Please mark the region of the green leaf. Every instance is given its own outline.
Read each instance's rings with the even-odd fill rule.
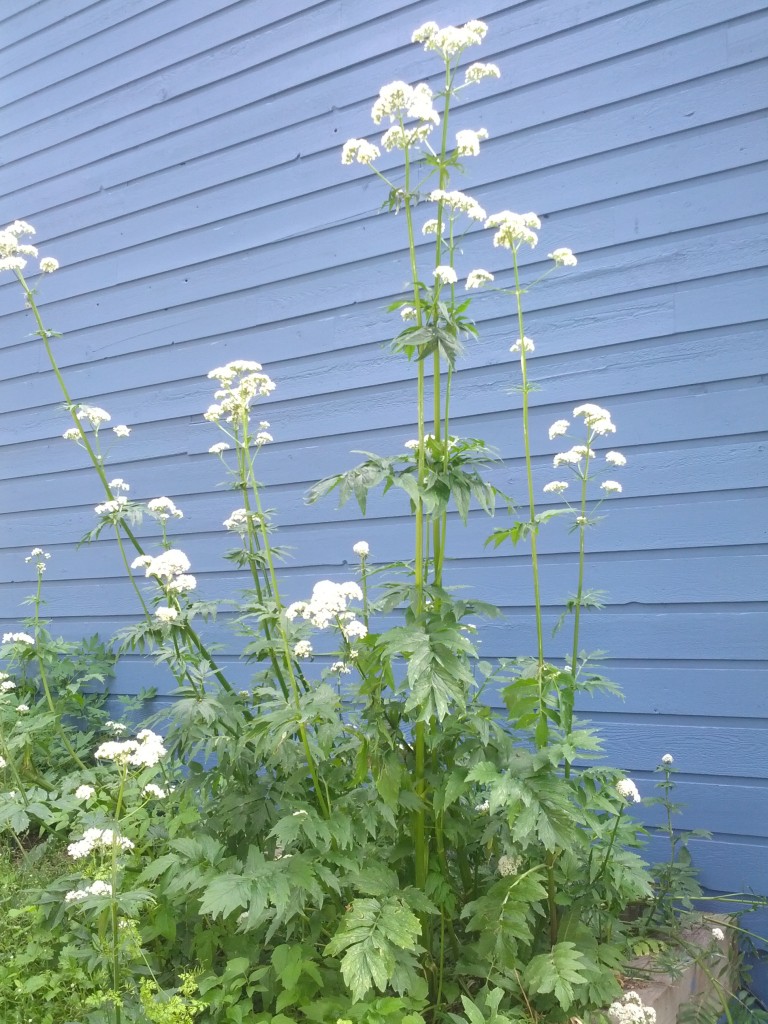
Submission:
[[[577,950],[574,942],[558,942],[548,953],[537,955],[525,966],[523,973],[524,985],[530,994],[545,994],[552,993],[563,1010],[568,1011],[575,999],[573,986],[586,983],[588,979],[581,972],[585,966],[583,954]]]
[[[200,914],[211,914],[214,918],[220,916],[225,917],[234,911],[248,907],[251,885],[251,881],[241,875],[229,874],[223,874],[211,882],[206,888],[200,907]]]

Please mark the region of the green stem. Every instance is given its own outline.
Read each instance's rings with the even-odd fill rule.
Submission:
[[[522,423],[530,521],[531,556],[537,640],[538,681],[539,691],[539,720],[543,737],[537,729],[537,744],[540,748],[546,740],[547,729],[546,708],[546,695],[544,689],[544,646],[540,588],[535,511],[535,503],[529,430],[529,387],[525,343],[524,322],[517,250],[513,245],[512,252],[519,336],[522,384]]]

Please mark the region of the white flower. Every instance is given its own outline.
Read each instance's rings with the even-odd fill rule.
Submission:
[[[310,658],[313,652],[312,644],[307,640],[300,640],[294,645],[293,652],[294,656],[299,659],[306,659]]]
[[[533,213],[519,214],[506,210],[490,216],[485,220],[485,228],[498,228],[493,241],[494,246],[510,249],[515,248],[522,243],[528,244],[532,248],[536,246],[538,237],[533,228],[540,228],[539,218]]]
[[[563,493],[569,486],[568,482],[564,481],[553,481],[543,486],[543,492],[548,493]]]
[[[592,427],[597,423],[605,421],[610,422],[611,416],[610,412],[602,407],[593,403],[584,403],[573,409],[573,417],[582,416],[587,426]]]
[[[229,517],[222,524],[227,530],[239,532],[244,532],[247,526],[248,518],[248,511],[244,508],[240,508],[233,511]]]
[[[548,258],[552,259],[557,266],[573,266],[577,265],[577,258],[569,248],[561,247],[548,254]]]
[[[169,623],[175,621],[179,615],[178,610],[172,607],[162,606],[157,606],[154,613],[157,620],[162,623]]]
[[[152,796],[158,799],[164,799],[167,795],[167,791],[152,783],[148,783],[142,788],[142,796]]]
[[[145,576],[169,580],[188,571],[191,566],[188,558],[183,552],[177,549],[170,549],[155,557],[146,565]]]
[[[475,806],[475,812],[483,814],[488,813],[490,809],[490,805],[488,800],[486,800],[481,803]]]
[[[0,691],[5,693],[10,692],[16,689],[16,684],[10,679],[3,679],[0,683]]]
[[[485,219],[487,213],[474,198],[458,190],[448,191],[441,189],[435,189],[429,194],[428,199],[433,202],[439,202],[452,210],[466,213],[472,219],[480,221]]]
[[[177,576],[169,582],[167,590],[177,593],[184,593],[196,589],[197,583],[196,577],[190,574],[182,574]]]
[[[124,723],[119,722],[111,720],[109,720],[105,723],[105,727],[109,729],[116,734],[121,734],[126,731],[127,727]]]
[[[528,336],[521,339],[519,337],[510,348],[510,352],[514,353],[521,352],[523,346],[526,352],[533,352],[535,349],[534,342]]]
[[[616,785],[616,791],[622,798],[635,803],[641,802],[641,797],[635,784],[630,778],[623,778]]]
[[[362,558],[369,555],[370,550],[368,542],[364,541],[358,541],[353,546],[352,552]]]
[[[439,30],[438,24],[434,21],[428,21],[414,31],[410,40],[415,43],[422,42],[426,42],[434,36]]]
[[[155,499],[152,499],[147,502],[148,511],[160,521],[168,520],[171,517],[179,519],[183,517],[183,512],[177,508],[174,502],[166,496],[162,496]]]
[[[491,77],[500,78],[500,71],[497,65],[490,63],[475,62],[466,69],[464,84],[466,85],[476,83],[487,77]]]
[[[331,673],[340,674],[351,674],[351,669],[349,665],[343,661],[336,661],[331,665],[330,670]]]
[[[261,372],[263,368],[261,364],[255,361],[247,360],[234,360],[221,367],[218,367],[208,372],[207,379],[216,380],[223,385],[227,385],[233,383],[238,376],[244,374],[248,374]]]
[[[498,861],[497,868],[498,872],[502,877],[506,877],[514,875],[518,873],[521,863],[521,858],[517,857],[513,857],[505,854],[500,857]]]
[[[75,789],[75,797],[79,800],[89,800],[95,793],[95,788],[89,785],[84,784]]]
[[[343,634],[347,640],[361,639],[366,636],[368,631],[366,626],[361,622],[355,619],[353,619],[344,623],[341,628]]]
[[[479,268],[469,272],[464,286],[468,290],[480,288],[485,284],[494,281],[494,275],[486,270]]]
[[[575,446],[568,451],[556,454],[553,459],[553,464],[556,469],[562,465],[576,465],[580,462],[584,455],[583,446]]]
[[[354,138],[344,143],[341,160],[343,164],[350,164],[356,161],[362,164],[370,164],[380,156],[380,151],[377,146],[364,139]]]
[[[73,859],[80,859],[88,855],[97,847],[110,848],[114,847],[124,850],[130,850],[134,848],[134,844],[130,839],[116,835],[111,829],[88,828],[80,841],[70,844],[67,848],[69,856]]]
[[[123,496],[118,497],[100,504],[94,507],[94,511],[98,516],[116,514],[121,512],[129,499]]]
[[[9,270],[23,270],[27,261],[21,257],[15,256],[0,257],[0,271]]]
[[[487,32],[487,26],[484,22],[473,20],[466,23],[463,27],[449,26],[441,29],[436,26],[433,31],[434,22],[428,22],[414,34],[414,41],[423,42],[425,51],[431,51],[439,53],[445,60],[450,60],[469,46],[481,43]]]
[[[22,703],[17,706],[16,710],[20,714],[25,714],[29,713],[30,709],[29,705],[25,704],[26,703]]]
[[[264,431],[269,429],[270,425],[270,421],[263,420],[259,422],[259,426],[260,430]]]
[[[638,994],[630,991],[623,996],[621,1001],[612,1003],[608,1012],[612,1024],[656,1024],[656,1012],[653,1008],[644,1006]]]
[[[609,493],[622,493],[622,485],[615,481],[609,480],[605,480],[600,486],[603,490]]]
[[[605,454],[605,461],[611,465],[618,467],[622,467],[626,465],[627,461],[625,456],[621,453],[616,451],[610,451]]]
[[[26,221],[17,219],[5,228],[4,232],[14,236],[29,235],[37,234],[35,228]]]
[[[456,272],[452,267],[445,265],[439,265],[433,271],[433,276],[440,282],[444,284],[451,284],[456,283],[458,279]]]
[[[310,600],[306,602],[295,602],[286,609],[286,617],[291,621],[299,615],[320,629],[326,628],[347,612],[350,601],[355,600],[362,601],[363,597],[360,587],[354,582],[338,584],[329,580],[322,580],[315,584]],[[348,629],[351,623],[346,623],[343,628]]]
[[[108,760],[140,767],[153,767],[166,752],[161,737],[150,730],[146,729],[139,732],[135,740],[115,741],[108,741],[100,745],[95,752],[95,758],[101,760]]]
[[[260,446],[264,444],[273,442],[273,436],[266,431],[259,431],[255,437],[255,441],[256,445]]]
[[[115,426],[112,430],[116,437],[128,437],[131,432],[131,428],[123,424]]]
[[[220,454],[227,450],[229,450],[231,446],[226,442],[218,442],[210,447],[208,451],[213,454]]]
[[[40,260],[39,267],[41,272],[48,273],[55,272],[59,267],[59,261],[52,257],[44,257]]]
[[[724,941],[725,937],[724,931],[718,927],[713,927],[711,931],[713,938],[718,941]]]
[[[10,643],[21,643],[31,645],[35,643],[34,638],[28,634],[23,632],[11,632],[3,634],[2,641],[3,644]]]
[[[418,439],[410,439],[404,443],[404,448],[411,450],[415,450],[419,448],[419,443]]]
[[[488,138],[488,132],[484,127],[476,131],[467,129],[457,132],[456,137],[456,145],[458,154],[464,156],[474,156],[479,155],[480,147],[480,141]]]
[[[662,756],[661,761],[662,764],[669,765],[674,763],[674,758],[672,754],[667,753]]]
[[[415,308],[409,305],[400,307],[400,315],[403,321],[417,321],[417,312]]]
[[[145,568],[151,564],[153,560],[152,556],[145,554],[143,554],[136,557],[131,564],[131,569],[136,569]]]
[[[75,410],[77,418],[81,421],[86,420],[96,431],[103,423],[111,421],[111,415],[99,407],[84,405],[80,405]]]
[[[569,426],[569,420],[561,419],[554,422],[549,428],[548,436],[550,440],[553,440],[557,437],[566,434]]]
[[[122,478],[115,478],[109,482],[109,487],[112,491],[117,490],[128,492],[130,489],[130,485],[125,482]]]
[[[437,218],[431,218],[426,221],[422,227],[422,234],[426,236],[429,235],[437,235],[439,229],[442,234],[446,226],[440,222]]]
[[[4,757],[0,756],[0,769],[3,769],[7,767],[7,762]]]
[[[426,122],[407,129],[399,125],[393,125],[381,136],[381,144],[388,151],[398,148],[404,150],[427,140],[434,126],[431,122]]]
[[[67,428],[62,435],[63,438],[67,440],[73,440],[78,441],[81,436],[80,430],[75,427],[71,428]]]
[[[389,117],[391,123],[400,118],[411,118],[437,125],[440,119],[432,104],[432,93],[427,83],[420,83],[414,87],[398,80],[383,86],[370,114],[375,124],[380,124],[385,117]]]

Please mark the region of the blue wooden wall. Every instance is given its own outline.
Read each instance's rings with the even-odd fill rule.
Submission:
[[[623,492],[590,540],[589,585],[609,592],[609,608],[588,620],[585,646],[609,651],[608,671],[625,689],[626,702],[604,697],[583,708],[605,734],[609,754],[649,795],[658,758],[671,751],[679,768],[686,826],[712,829],[716,839],[695,846],[705,882],[716,889],[768,889],[768,706],[766,588],[766,296],[767,0],[547,0],[406,2],[402,0],[119,0],[1,0],[0,219],[27,218],[63,268],[40,286],[48,325],[65,333],[55,346],[74,397],[103,406],[134,432],[111,449],[110,471],[129,480],[134,498],[170,495],[186,513],[176,532],[206,595],[235,596],[239,583],[221,573],[229,538],[219,526],[234,505],[208,448],[219,436],[200,416],[211,399],[207,370],[237,356],[260,360],[279,385],[265,412],[277,442],[262,454],[267,497],[295,557],[283,574],[288,598],[306,596],[314,579],[351,573],[351,543],[365,537],[379,561],[410,556],[411,542],[400,497],[375,502],[365,525],[352,507],[305,506],[302,495],[319,476],[353,465],[353,448],[389,452],[415,433],[413,367],[384,349],[400,320],[384,311],[407,279],[401,221],[380,212],[383,190],[364,168],[341,167],[340,146],[348,137],[372,133],[369,110],[380,85],[399,77],[415,82],[436,73],[438,63],[409,42],[412,29],[431,17],[443,24],[480,16],[491,28],[484,48],[468,56],[500,64],[503,78],[467,92],[454,127],[488,127],[491,139],[469,167],[465,186],[489,209],[536,209],[545,220],[531,269],[543,268],[548,250],[566,244],[580,254],[577,270],[560,272],[530,295],[528,333],[536,339],[533,432],[538,483],[552,476],[546,426],[584,400],[606,404],[619,428],[613,443],[628,455]],[[113,541],[75,550],[102,496],[78,449],[59,438],[68,421],[13,281],[0,285],[0,579],[0,623],[11,629],[31,582],[23,556],[38,543],[53,553],[45,588],[56,629],[68,636],[112,632],[137,614]],[[509,343],[517,336],[505,298],[481,294],[473,307],[481,328],[455,384],[456,429],[496,444],[504,456],[502,484],[522,494],[519,399],[506,390],[517,380]],[[477,513],[467,530],[452,526],[450,577],[503,607],[505,618],[481,633],[483,654],[512,656],[532,651],[531,588],[525,552],[494,554],[482,546],[491,524]],[[542,541],[547,626],[574,585],[572,538],[552,524]],[[464,267],[486,266],[508,284],[504,256],[479,229],[465,243]],[[128,657],[117,677],[126,693],[162,677]],[[547,654],[562,657],[566,641],[556,639]]]

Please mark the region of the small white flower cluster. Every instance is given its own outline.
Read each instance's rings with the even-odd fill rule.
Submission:
[[[494,281],[494,275],[488,271],[481,268],[469,271],[465,284],[465,289],[470,290],[480,288],[485,284]]]
[[[0,755],[0,769],[3,769],[7,767],[7,762],[5,758]]]
[[[481,44],[487,32],[487,26],[484,22],[477,20],[472,20],[460,27],[450,25],[440,29],[436,22],[429,20],[412,33],[412,42],[424,44],[424,50],[438,53],[447,61],[451,60],[469,46]]]
[[[644,1006],[638,993],[630,991],[625,993],[621,1000],[612,1003],[608,1010],[608,1014],[613,1024],[656,1024],[656,1012],[653,1008]]]
[[[136,740],[114,741],[107,741],[98,747],[94,755],[97,760],[107,760],[139,767],[154,767],[167,752],[161,737],[148,729],[143,729],[137,735]]]
[[[437,218],[430,218],[422,225],[422,234],[426,236],[433,235],[437,235],[439,230],[441,235],[445,229],[445,224],[440,222]]]
[[[116,478],[108,482],[111,491],[123,491],[127,493],[130,489],[130,485],[126,481],[121,478]]]
[[[97,431],[103,423],[111,422],[111,415],[103,409],[99,407],[86,405],[79,405],[75,411],[77,417],[80,422],[86,421],[93,429]],[[70,434],[70,431],[65,432]]]
[[[112,429],[116,437],[120,438],[129,436],[131,432],[131,428],[126,425],[123,424],[114,426]]]
[[[544,493],[554,493],[561,494],[568,488],[569,484],[567,481],[559,481],[552,481],[544,485],[542,489]]]
[[[554,440],[555,438],[566,434],[570,424],[568,420],[561,419],[554,422],[549,428],[548,435],[550,440]]]
[[[89,800],[95,793],[95,787],[86,784],[82,784],[75,791],[75,797],[79,800]]]
[[[244,508],[239,508],[234,510],[228,518],[222,524],[227,530],[243,534],[246,532],[249,518],[254,519],[254,514],[249,512]]]
[[[614,433],[616,429],[612,421],[610,412],[602,407],[593,403],[584,403],[573,410],[574,417],[582,417],[588,429],[590,442],[597,436]],[[589,445],[577,445],[566,451],[557,453],[552,460],[555,468],[568,465],[575,468],[579,467],[583,458],[594,459],[595,453]],[[609,466],[622,467],[626,465],[628,459],[619,451],[607,451],[604,456],[605,461]],[[561,419],[554,422],[549,429],[550,440],[566,434],[570,425],[569,420]],[[622,493],[622,485],[615,480],[605,480],[600,485],[601,489],[607,493]],[[562,481],[554,481],[544,487],[544,491],[560,493],[566,488]],[[577,470],[578,475],[582,474]]]
[[[105,721],[105,727],[117,735],[124,733],[128,727],[123,723],[111,720]]]
[[[222,418],[231,423],[245,418],[252,403],[257,398],[266,397],[274,391],[276,386],[269,376],[263,373],[261,364],[247,360],[235,360],[208,373],[207,378],[217,380],[222,386],[213,393],[217,403],[210,405],[203,417],[210,422],[219,422]]]
[[[578,261],[571,249],[565,247],[561,247],[548,254],[548,258],[552,259],[557,266],[576,266]]]
[[[516,250],[520,244],[524,243],[533,248],[537,245],[538,238],[536,232],[541,226],[540,218],[533,212],[519,214],[506,210],[492,215],[485,220],[485,228],[497,228],[493,241],[494,246]]]
[[[313,650],[312,644],[307,640],[300,640],[295,645],[293,649],[293,653],[296,658],[301,660],[308,659],[312,656]]]
[[[364,558],[368,556],[370,552],[368,541],[358,541],[353,546],[353,553],[359,557]]]
[[[342,164],[350,164],[356,161],[362,164],[369,165],[380,156],[380,151],[378,147],[364,139],[353,138],[344,143],[342,150]]]
[[[345,661],[337,661],[331,664],[329,672],[336,674],[351,674],[351,667]]]
[[[130,850],[134,848],[134,844],[130,839],[117,835],[110,829],[89,828],[85,832],[81,840],[68,845],[67,850],[69,856],[76,860],[87,856],[96,849],[100,847],[105,849],[115,847],[124,850]]]
[[[524,349],[525,352],[532,352],[536,349],[533,340],[527,337],[523,337],[522,339],[518,338],[510,348],[510,352],[515,353],[520,353]]]
[[[168,606],[157,606],[154,612],[155,618],[162,624],[169,624],[177,619],[180,614],[176,608]]]
[[[95,514],[102,516],[117,515],[124,511],[127,505],[128,499],[124,496],[120,495],[114,499],[102,503],[94,507]]]
[[[475,62],[466,69],[465,76],[464,85],[475,84],[488,77],[500,78],[501,74],[498,66],[492,63]]]
[[[725,933],[721,928],[717,927],[713,927],[711,930],[712,937],[717,941],[722,942],[725,938]]]
[[[418,83],[415,87],[398,80],[381,87],[378,97],[373,106],[371,113],[372,120],[378,125],[388,116],[390,123],[402,120],[413,119],[437,126],[440,122],[439,116],[433,105],[433,93],[426,83]]]
[[[33,645],[35,642],[34,638],[25,632],[9,632],[2,635],[2,644],[13,643],[21,643],[29,645]]]
[[[16,711],[20,714],[25,714],[29,713],[30,709],[29,704],[21,703],[17,705]]]
[[[447,191],[442,189],[433,189],[428,196],[429,201],[442,203],[446,207],[455,212],[464,212],[472,220],[483,221],[486,217],[486,212],[474,198],[458,190]]]
[[[666,765],[670,765],[674,763],[674,757],[669,753],[665,753],[661,759],[661,763]]]
[[[16,683],[5,673],[0,673],[0,692],[7,693],[16,689]]]
[[[217,442],[208,449],[209,453],[219,455],[231,448],[230,444],[226,442]]]
[[[458,131],[456,135],[456,145],[458,156],[479,156],[481,140],[486,140],[489,136],[488,132],[484,127],[476,131],[468,129]]]
[[[31,550],[30,555],[25,557],[25,563],[28,564],[34,560],[36,560],[36,569],[40,574],[46,571],[46,561],[50,559],[51,557],[50,553],[46,552],[41,547],[36,547]]]
[[[364,637],[367,632],[365,625],[356,619],[354,612],[349,611],[349,605],[352,600],[362,601],[364,595],[356,582],[347,582],[339,584],[329,580],[322,580],[315,584],[310,600],[306,602],[295,602],[286,609],[286,617],[291,621],[300,616],[319,629],[324,629],[336,622],[347,640]]]
[[[451,266],[445,265],[438,265],[433,271],[433,275],[437,281],[443,284],[455,284],[458,280],[456,271]]]
[[[616,785],[616,791],[621,797],[629,802],[640,803],[642,798],[634,782],[628,778],[623,778]]]
[[[77,902],[92,896],[112,896],[113,891],[112,885],[101,880],[97,880],[84,889],[73,890],[66,893],[65,898],[65,902]]]
[[[153,783],[147,783],[142,790],[142,795],[146,797],[153,797],[157,799],[165,799],[167,796],[167,791]]]
[[[178,519],[183,518],[183,513],[175,504],[171,499],[165,496],[162,496],[157,498],[149,500],[146,505],[149,513],[159,520],[164,521],[172,517]]]
[[[168,588],[172,590],[176,579],[187,573],[190,568],[190,562],[184,552],[178,549],[169,549],[154,557],[149,555],[139,555],[131,564],[132,569],[144,568],[146,578],[152,577],[167,581]],[[181,588],[183,589],[194,589],[194,585]]]
[[[497,872],[503,877],[509,877],[517,874],[522,862],[522,858],[504,854],[499,859],[497,865]]]
[[[35,229],[29,224],[22,220],[17,220],[0,230],[0,271],[8,270],[19,271],[23,270],[27,263],[26,257],[38,257],[38,249],[33,245],[21,241],[21,237],[36,234]],[[55,271],[60,265],[54,257],[43,257],[39,264],[40,271],[47,273]]]

